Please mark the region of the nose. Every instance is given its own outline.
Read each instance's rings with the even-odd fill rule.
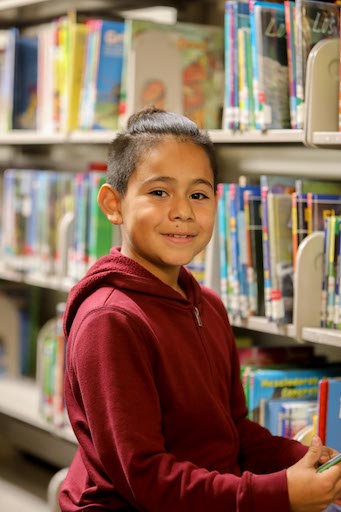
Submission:
[[[194,215],[190,199],[184,198],[175,198],[172,203],[170,210],[169,215],[172,220],[177,220],[186,221],[194,219]]]

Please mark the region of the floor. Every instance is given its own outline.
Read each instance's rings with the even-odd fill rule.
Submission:
[[[57,470],[57,469],[43,463],[29,456],[23,454],[19,452],[7,443],[5,439],[0,439],[0,512],[50,512],[47,502],[47,488],[50,480]]]

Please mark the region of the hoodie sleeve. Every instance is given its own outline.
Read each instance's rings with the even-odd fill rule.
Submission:
[[[162,433],[162,413],[154,378],[153,349],[147,344],[150,336],[143,322],[118,309],[101,308],[87,315],[74,338],[70,336],[68,358],[68,403],[72,405],[72,424],[79,441],[81,457],[87,469],[92,486],[107,488],[109,484],[136,510],[154,512],[187,512],[191,510],[202,512],[209,510],[221,512],[272,512],[275,507],[277,512],[290,512],[284,471],[265,476],[255,475],[247,471],[240,477],[200,468],[188,461],[178,461],[167,449]],[[240,419],[240,435],[243,441],[244,434],[242,425],[246,425],[245,420]]]

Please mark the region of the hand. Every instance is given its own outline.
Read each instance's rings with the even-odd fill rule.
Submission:
[[[320,463],[324,462],[336,453],[333,449],[322,446],[322,442],[318,436],[314,436],[310,447],[305,456],[294,465],[287,469],[288,494],[291,507],[291,512],[321,512],[331,503],[341,497],[341,464],[337,464],[329,469],[321,473],[317,473],[316,470]]]

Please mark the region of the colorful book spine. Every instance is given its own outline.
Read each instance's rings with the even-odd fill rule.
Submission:
[[[332,216],[327,219],[327,221],[330,225],[329,230],[330,240],[329,244],[328,263],[327,292],[327,310],[326,327],[332,328],[334,323],[335,303],[335,290],[336,274],[335,276],[336,268],[337,249],[338,245],[337,242],[338,236],[339,226],[337,217]]]
[[[341,329],[341,296],[340,298],[341,290],[341,218],[338,216],[338,228],[337,251],[336,275],[335,292],[335,305],[333,327],[336,329]]]
[[[297,109],[296,102],[297,104],[296,89],[296,63],[295,26],[295,3],[289,0],[285,0],[284,3],[287,48],[288,64],[289,84],[290,100],[290,110],[291,128],[296,129],[297,127]]]
[[[218,219],[219,241],[220,270],[220,293],[223,303],[227,309],[228,304],[227,281],[227,266],[226,243],[226,211],[224,189],[224,184],[219,183],[217,187],[218,201]]]
[[[269,234],[268,215],[268,204],[267,197],[270,189],[266,186],[262,186],[261,189],[262,218],[262,231],[263,253],[263,261],[264,283],[264,296],[265,316],[268,320],[272,320],[271,293],[272,295],[271,276],[270,248]]]

